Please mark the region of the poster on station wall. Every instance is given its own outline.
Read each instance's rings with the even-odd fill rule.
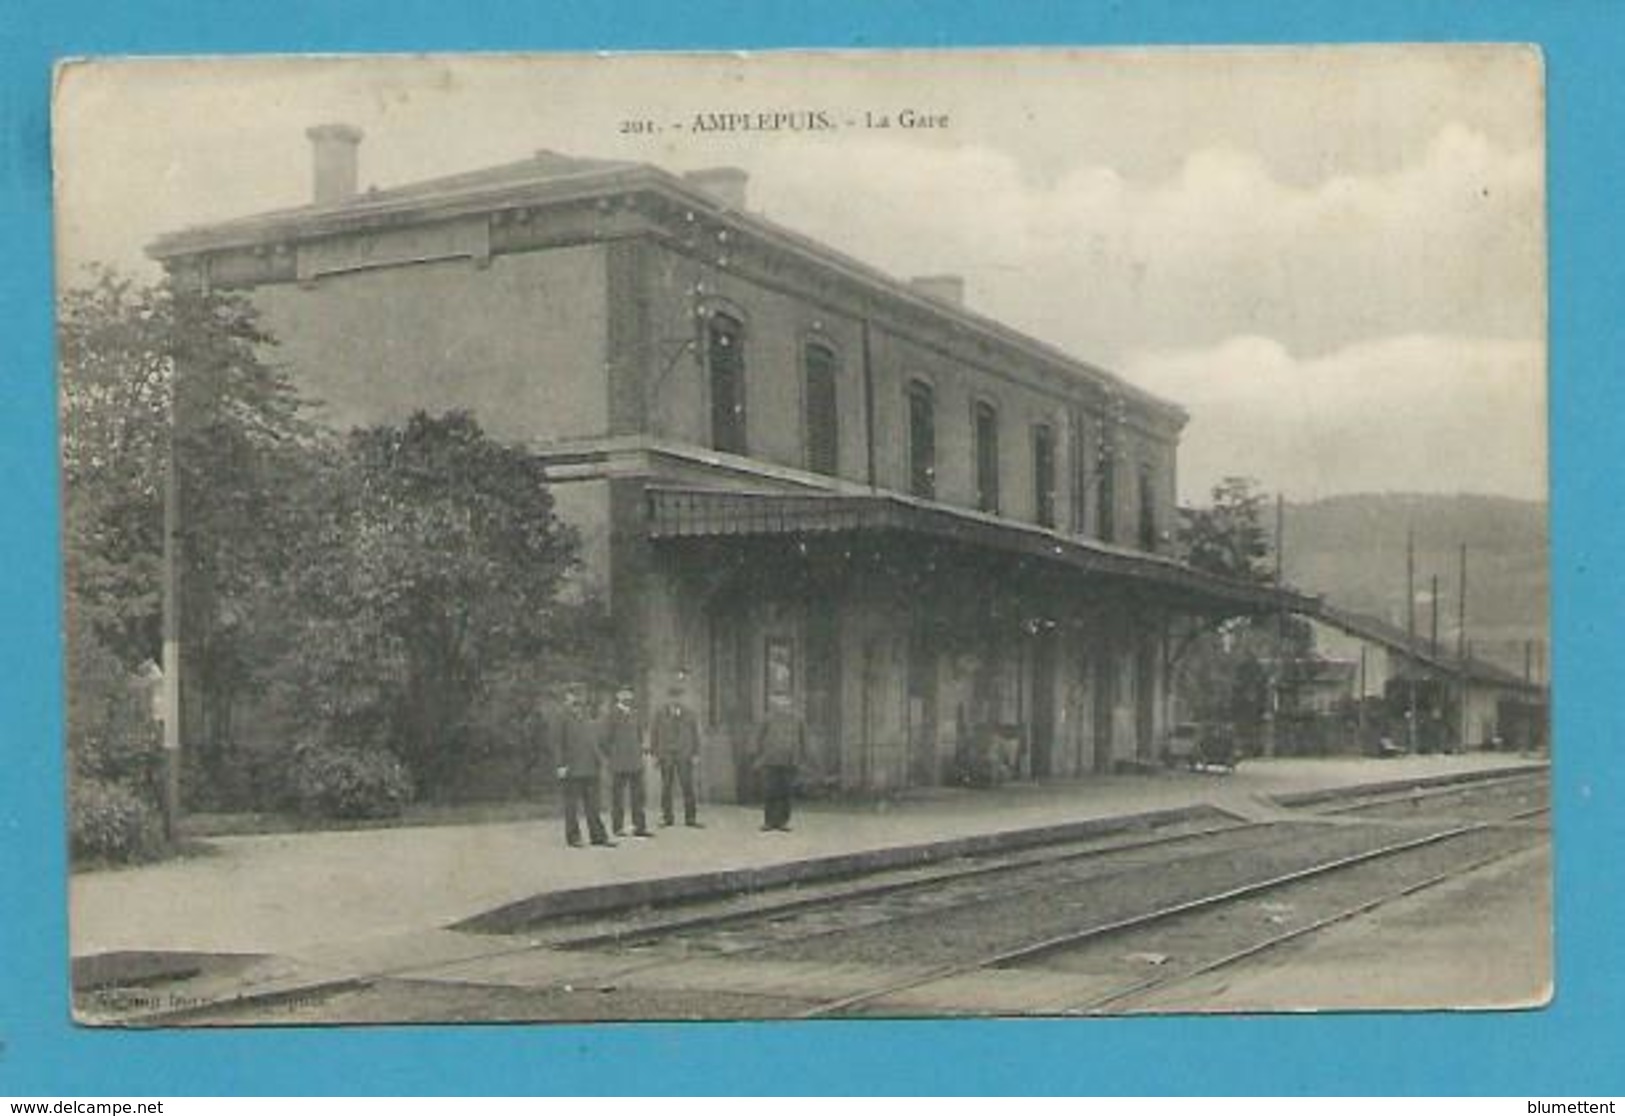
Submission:
[[[62,64],[53,109],[71,793],[71,981],[80,1023],[146,1025],[1183,1013],[1539,1007],[1551,998],[1544,75],[1533,48],[1442,45],[1278,48],[107,59]]]

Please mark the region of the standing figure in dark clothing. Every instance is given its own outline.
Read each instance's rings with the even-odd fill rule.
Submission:
[[[755,766],[762,776],[764,796],[764,831],[790,831],[791,804],[796,771],[805,751],[805,725],[794,713],[788,695],[775,695],[770,699],[768,714],[758,732],[755,753]]]
[[[565,710],[556,723],[553,735],[557,746],[558,774],[563,790],[567,844],[575,848],[582,845],[580,815],[584,813],[591,843],[597,846],[612,847],[601,818],[599,784],[603,758],[597,741],[602,729],[593,723],[587,705],[585,687],[573,683],[565,692]]]
[[[699,828],[695,787],[695,771],[700,751],[700,735],[697,715],[684,704],[682,686],[671,686],[668,695],[668,702],[655,714],[651,729],[651,746],[660,768],[662,826],[674,825],[674,790],[677,785],[681,786],[686,826]]]
[[[652,837],[646,825],[644,767],[646,751],[642,731],[635,708],[635,692],[630,686],[622,685],[616,692],[614,704],[601,723],[603,750],[608,759],[612,778],[611,801],[612,828],[615,836],[623,836],[626,816],[630,811],[635,837]]]

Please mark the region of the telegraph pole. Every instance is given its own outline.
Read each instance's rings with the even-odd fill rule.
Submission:
[[[1467,577],[1467,545],[1462,543],[1459,549],[1458,582],[1458,625],[1457,656],[1460,674],[1459,683],[1460,690],[1459,713],[1459,742],[1464,751],[1469,745],[1468,713],[1469,649],[1466,615],[1468,586]]]
[[[1278,606],[1275,616],[1275,665],[1272,675],[1272,683],[1266,715],[1269,719],[1264,741],[1266,756],[1275,756],[1279,742],[1279,726],[1282,703],[1281,696],[1285,675],[1284,640],[1285,615],[1284,606]],[[1278,592],[1282,589],[1284,574],[1284,495],[1278,491],[1276,495],[1275,508],[1274,585]]]
[[[1414,531],[1408,525],[1406,543],[1406,593],[1407,615],[1407,645],[1410,656],[1409,670],[1410,676],[1407,680],[1407,750],[1414,754],[1417,744],[1416,705],[1416,676],[1419,671],[1419,663],[1416,657],[1416,634],[1414,548]]]
[[[1357,715],[1357,746],[1363,751],[1366,747],[1366,704],[1368,648],[1365,642],[1361,641],[1359,645],[1360,654],[1356,711]]]
[[[1431,619],[1430,652],[1433,656],[1438,657],[1440,651],[1439,636],[1439,578],[1436,574],[1431,576],[1430,589],[1430,609]]]
[[[172,367],[168,440],[163,496],[162,675],[161,697],[163,713],[161,810],[165,839],[173,843],[177,834],[180,805],[181,731],[181,538],[180,479],[178,475],[179,412],[176,373]]]
[[[1415,600],[1414,595],[1414,536],[1412,530],[1408,527],[1406,542],[1406,575],[1407,637],[1410,648],[1414,653],[1414,647],[1416,632]]]

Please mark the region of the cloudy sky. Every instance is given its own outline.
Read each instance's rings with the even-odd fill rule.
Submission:
[[[360,125],[362,181],[383,186],[518,159],[541,147],[579,155],[648,160],[675,170],[729,163],[749,170],[751,207],[897,275],[959,272],[974,307],[1185,404],[1192,416],[1181,453],[1181,496],[1198,501],[1220,476],[1249,475],[1295,499],[1352,491],[1485,492],[1544,499],[1546,484],[1543,85],[1538,57],[1514,46],[1309,49],[591,58],[578,57],[121,63],[76,68],[59,77],[56,117],[58,225],[64,281],[93,259],[152,274],[140,247],[164,230],[306,201],[310,174],[304,127],[327,120]],[[818,111],[835,120],[834,131],[695,135],[669,126],[703,112]],[[931,130],[845,126],[905,109],[948,119]],[[624,134],[624,120],[653,120],[657,134]]]

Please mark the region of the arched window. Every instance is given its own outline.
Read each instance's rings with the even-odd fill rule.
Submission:
[[[832,476],[837,475],[839,462],[839,422],[837,402],[836,356],[829,346],[809,340],[803,348],[806,455],[807,467],[810,471]]]
[[[1116,463],[1114,455],[1108,447],[1101,451],[1097,478],[1098,494],[1098,535],[1101,540],[1110,543],[1116,541]]]
[[[916,379],[909,384],[907,392],[908,414],[908,480],[910,494],[925,499],[935,499],[935,415],[934,394],[931,385]]]
[[[717,312],[710,315],[707,326],[707,361],[710,379],[712,447],[720,451],[741,454],[747,452],[746,431],[744,339],[743,324],[730,314]]]
[[[1055,444],[1053,428],[1047,424],[1037,424],[1032,427],[1033,485],[1035,520],[1041,527],[1056,527],[1055,494],[1056,489]]]
[[[1085,419],[1081,411],[1074,409],[1070,414],[1068,423],[1069,455],[1071,464],[1070,481],[1070,530],[1079,535],[1087,534],[1088,525],[1090,470],[1085,431]]]
[[[981,512],[998,513],[1000,506],[1000,475],[998,412],[990,402],[978,401],[974,408],[975,471],[978,497],[977,507]]]
[[[1150,465],[1142,465],[1139,472],[1139,538],[1141,550],[1155,551],[1157,547],[1159,528],[1157,521],[1156,481],[1154,471]]]

